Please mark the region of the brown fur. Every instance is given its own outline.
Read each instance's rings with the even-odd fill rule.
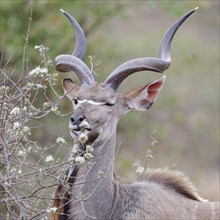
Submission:
[[[56,212],[55,213],[51,213],[49,219],[52,220],[59,220],[60,218],[61,213],[64,213],[64,207],[65,205],[68,201],[69,186],[65,185],[60,185],[55,189],[54,196],[52,203],[52,208],[57,208]]]

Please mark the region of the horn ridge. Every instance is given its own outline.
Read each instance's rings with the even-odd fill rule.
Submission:
[[[80,84],[86,83],[87,85],[91,85],[95,83],[92,73],[85,63],[80,59],[76,57],[71,55],[63,54],[64,55],[60,55],[55,58],[55,66],[57,71],[61,72],[65,72],[74,71],[79,79],[80,80]]]
[[[116,91],[118,87],[122,82],[123,80],[133,73],[136,72],[147,70],[148,70],[161,73],[164,72],[169,66],[171,64],[158,58],[148,57],[150,58],[138,58],[130,60],[124,63],[114,70],[106,80],[105,79],[104,85],[110,85],[111,88]]]
[[[160,46],[159,55],[160,58],[167,61],[167,62],[171,62],[171,56],[170,49],[172,40],[175,34],[178,29],[186,19],[198,9],[198,7],[186,13],[175,22],[167,31],[162,39]]]
[[[62,9],[60,9],[63,14],[68,18],[72,25],[75,31],[75,33],[76,43],[75,48],[72,54],[72,55],[77,57],[82,60],[85,54],[86,50],[86,44],[87,44],[85,35],[83,30],[79,24],[70,14],[66,12]]]
[[[94,77],[93,77],[92,73],[88,67],[82,60],[85,54],[86,48],[86,40],[84,32],[78,23],[70,14],[66,12],[62,9],[60,9],[63,13],[70,21],[74,28],[76,37],[76,45],[72,55],[63,54],[56,57],[55,60],[55,66],[57,71],[61,72],[65,72],[74,71],[79,79],[80,80],[80,84],[82,84],[86,83],[87,85],[91,85],[95,83]]]

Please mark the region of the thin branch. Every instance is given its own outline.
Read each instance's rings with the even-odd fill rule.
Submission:
[[[33,8],[33,2],[34,1],[30,0],[29,4],[30,10],[30,14],[28,18],[29,20],[27,32],[25,37],[25,41],[23,53],[22,66],[22,73],[20,77],[21,78],[23,78],[23,74],[24,76],[25,72],[28,72],[28,49],[29,39],[31,24],[32,20]]]

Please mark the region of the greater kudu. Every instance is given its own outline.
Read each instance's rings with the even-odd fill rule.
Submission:
[[[63,87],[68,97],[72,101],[74,112],[70,119],[69,126],[71,135],[74,139],[74,147],[71,158],[75,161],[67,174],[66,183],[72,189],[68,192],[68,187],[63,185],[59,186],[55,194],[55,198],[53,206],[57,208],[56,214],[52,215],[51,219],[80,219],[158,219],[219,219],[219,206],[217,203],[207,202],[200,197],[188,179],[181,173],[177,171],[165,170],[149,170],[139,176],[137,180],[131,184],[123,184],[119,182],[113,173],[115,152],[116,130],[118,120],[130,110],[135,110],[144,111],[150,108],[157,96],[165,81],[165,76],[146,85],[137,88],[122,94],[116,93],[117,89],[124,79],[133,73],[140,71],[147,70],[163,73],[168,68],[171,62],[170,47],[173,36],[179,27],[196,9],[194,9],[185,14],[170,27],[164,36],[161,43],[160,48],[159,58],[139,58],[128,61],[124,63],[114,70],[104,82],[99,84],[95,82],[92,72],[90,70],[82,60],[84,56],[86,48],[86,39],[83,31],[74,18],[69,14],[63,11],[74,27],[76,34],[76,47],[72,55],[61,55],[55,58],[56,69],[60,72],[65,72],[74,71],[80,80],[80,85],[75,84],[71,79],[67,78],[63,80]]]

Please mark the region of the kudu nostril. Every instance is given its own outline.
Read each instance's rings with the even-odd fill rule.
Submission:
[[[79,120],[79,122],[82,122],[84,119],[84,117],[80,117]]]
[[[73,124],[74,122],[75,121],[73,117],[71,117],[70,120]]]
[[[77,126],[81,124],[85,118],[85,117],[81,115],[79,116],[72,116],[70,119],[70,120],[73,125],[77,125]]]

